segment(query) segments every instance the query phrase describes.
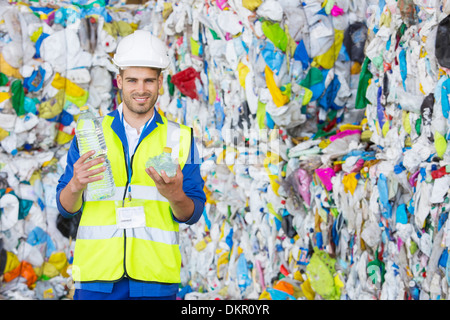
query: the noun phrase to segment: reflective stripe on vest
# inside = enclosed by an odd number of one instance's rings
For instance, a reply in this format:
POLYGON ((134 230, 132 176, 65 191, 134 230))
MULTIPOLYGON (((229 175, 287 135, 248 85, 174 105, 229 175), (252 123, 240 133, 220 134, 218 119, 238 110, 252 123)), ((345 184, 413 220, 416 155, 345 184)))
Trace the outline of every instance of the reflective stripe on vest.
POLYGON ((177 155, 182 169, 190 152, 191 138, 191 129, 170 121, 162 117, 163 122, 141 141, 132 159, 133 173, 131 181, 131 192, 133 199, 139 199, 144 201, 146 220, 146 227, 127 229, 119 229, 116 224, 116 203, 121 202, 124 198, 128 178, 126 171, 125 157, 121 140, 111 128, 113 117, 105 116, 102 124, 116 187, 116 192, 113 197, 92 202, 86 195, 75 247, 73 277, 75 281, 85 282, 94 281, 114 281, 119 279, 126 273, 128 277, 141 281, 165 283, 180 283, 181 255, 179 249, 179 226, 173 219, 168 200, 159 193, 152 180, 145 172, 145 164, 148 158, 161 153, 164 146, 172 147, 172 153, 177 155))
MULTIPOLYGON (((158 242, 160 242, 171 245, 178 245, 179 241, 178 232, 166 231, 149 227, 143 227, 141 228, 127 229, 127 237, 130 237, 158 242)), ((77 239, 85 239, 94 240, 107 239, 115 237, 124 237, 123 230, 118 228, 114 225, 108 226, 80 226, 77 235, 77 239)))
MULTIPOLYGON (((133 196, 133 198, 140 199, 147 199, 168 202, 168 200, 159 193, 156 187, 152 186, 131 185, 131 193, 133 196)), ((125 187, 116 187, 115 193, 113 197, 103 199, 97 201, 117 201, 122 200, 125 193, 125 187)), ((86 193, 85 198, 87 199, 84 201, 92 201, 90 197, 86 193)))

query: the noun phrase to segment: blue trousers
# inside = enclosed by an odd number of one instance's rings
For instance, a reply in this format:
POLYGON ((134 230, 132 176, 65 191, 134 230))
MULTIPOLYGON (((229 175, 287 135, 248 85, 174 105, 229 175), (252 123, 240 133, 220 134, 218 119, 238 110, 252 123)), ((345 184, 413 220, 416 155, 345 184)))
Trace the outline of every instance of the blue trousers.
POLYGON ((98 292, 80 289, 75 289, 73 300, 176 300, 176 294, 171 296, 153 297, 129 297, 129 286, 128 281, 120 281, 115 283, 114 284, 113 289, 111 293, 98 292))

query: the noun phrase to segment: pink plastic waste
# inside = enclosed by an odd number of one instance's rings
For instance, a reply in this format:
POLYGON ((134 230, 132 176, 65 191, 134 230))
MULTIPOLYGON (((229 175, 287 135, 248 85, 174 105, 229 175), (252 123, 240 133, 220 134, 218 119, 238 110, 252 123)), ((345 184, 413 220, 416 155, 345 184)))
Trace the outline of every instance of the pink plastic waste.
POLYGON ((343 15, 344 14, 344 10, 336 5, 334 5, 330 12, 332 16, 336 17, 337 16, 343 15))
POLYGON ((312 180, 311 174, 310 176, 307 171, 303 169, 299 168, 296 172, 296 178, 295 182, 296 184, 297 190, 302 198, 309 207, 310 205, 310 201, 311 197, 309 188, 312 180))
POLYGON ((335 176, 335 171, 331 168, 319 168, 315 170, 315 172, 318 176, 323 184, 327 190, 327 191, 331 191, 333 186, 331 180, 332 177, 335 176))
POLYGON ((361 134, 361 130, 343 130, 345 131, 338 132, 336 135, 330 136, 329 140, 332 142, 336 140, 350 135, 357 134, 361 134))
POLYGON ((220 10, 224 10, 228 5, 227 1, 229 0, 216 0, 216 3, 220 10))

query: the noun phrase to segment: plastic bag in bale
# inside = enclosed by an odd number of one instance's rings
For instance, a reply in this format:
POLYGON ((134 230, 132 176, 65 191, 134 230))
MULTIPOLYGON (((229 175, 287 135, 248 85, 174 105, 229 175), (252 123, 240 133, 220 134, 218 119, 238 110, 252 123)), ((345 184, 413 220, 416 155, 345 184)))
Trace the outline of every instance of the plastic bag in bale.
POLYGON ((344 38, 343 42, 347 52, 351 61, 355 61, 361 64, 363 63, 365 56, 364 50, 367 37, 367 33, 368 27, 362 22, 355 22, 349 26, 346 30, 344 34, 344 38))
POLYGON ((66 218, 60 214, 59 214, 57 218, 57 228, 61 233, 64 237, 69 238, 76 239, 77 231, 81 217, 81 214, 77 214, 72 218, 66 218))
POLYGON ((450 68, 450 15, 445 18, 439 23, 436 36, 435 49, 435 54, 438 61, 441 66, 446 68, 450 68))

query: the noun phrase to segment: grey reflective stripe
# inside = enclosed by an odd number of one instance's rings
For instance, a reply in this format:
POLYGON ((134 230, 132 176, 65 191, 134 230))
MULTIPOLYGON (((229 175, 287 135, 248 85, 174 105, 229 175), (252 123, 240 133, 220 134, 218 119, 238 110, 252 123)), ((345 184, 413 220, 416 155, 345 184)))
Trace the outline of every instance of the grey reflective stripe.
POLYGON ((77 233, 77 239, 91 240, 95 240, 108 239, 115 237, 123 237, 123 229, 118 229, 116 225, 98 226, 83 226, 79 225, 77 233))
POLYGON ((166 146, 171 148, 172 150, 172 155, 174 159, 179 158, 180 142, 181 131, 180 126, 178 123, 168 120, 167 133, 167 139, 166 146))
POLYGON ((167 198, 161 195, 155 186, 147 186, 135 185, 131 185, 131 194, 134 199, 138 199, 153 200, 159 201, 168 202, 167 198))
MULTIPOLYGON (((138 199, 153 200, 167 202, 169 201, 165 197, 161 195, 155 186, 131 185, 131 193, 133 198, 138 199)), ((124 200, 124 195, 125 187, 116 187, 115 195, 112 197, 103 199, 97 201, 109 201, 124 200)), ((92 201, 87 194, 85 201, 92 201)), ((128 194, 125 196, 128 197, 128 194)))
POLYGON ((159 229, 148 227, 142 227, 140 228, 127 229, 127 237, 131 237, 139 239, 154 241, 163 243, 171 245, 179 245, 179 236, 178 232, 172 231, 167 231, 159 229))
MULTIPOLYGON (((99 200, 97 201, 110 201, 123 200, 124 193, 125 189, 125 187, 116 187, 115 193, 112 197, 99 200)), ((84 194, 85 200, 83 201, 92 201, 92 199, 89 195, 89 193, 85 191, 84 194)))
MULTIPOLYGON (((163 243, 171 245, 179 245, 179 233, 175 231, 167 231, 159 229, 147 227, 142 227, 140 228, 134 228, 126 229, 127 237, 132 237, 138 239, 146 240, 163 243)), ((88 240, 98 240, 109 239, 115 237, 123 237, 123 229, 119 229, 116 225, 110 225, 106 226, 79 226, 77 235, 77 239, 88 240)))

